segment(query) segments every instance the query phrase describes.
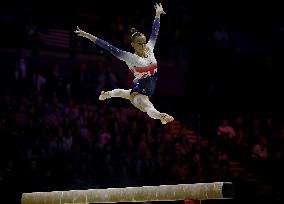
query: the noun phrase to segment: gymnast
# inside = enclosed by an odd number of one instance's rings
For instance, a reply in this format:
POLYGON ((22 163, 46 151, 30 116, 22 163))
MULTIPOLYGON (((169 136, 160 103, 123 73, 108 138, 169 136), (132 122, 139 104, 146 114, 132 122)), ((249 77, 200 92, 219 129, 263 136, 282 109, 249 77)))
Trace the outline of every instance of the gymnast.
POLYGON ((127 64, 134 76, 134 85, 132 89, 124 90, 126 89, 116 89, 109 91, 102 91, 99 97, 99 100, 103 100, 108 99, 114 97, 118 97, 130 100, 133 105, 140 110, 147 113, 149 117, 160 120, 162 124, 166 124, 174 120, 174 118, 168 114, 159 112, 150 101, 150 97, 154 94, 157 78, 157 62, 154 55, 154 49, 156 42, 159 30, 160 24, 160 15, 165 13, 161 4, 156 3, 154 6, 156 13, 155 18, 152 25, 152 32, 147 43, 145 35, 134 28, 130 28, 131 36, 131 44, 134 49, 134 53, 123 51, 117 48, 105 41, 86 32, 82 30, 77 26, 77 30, 75 30, 75 33, 90 40, 97 45, 111 52, 114 56, 123 61, 127 64))

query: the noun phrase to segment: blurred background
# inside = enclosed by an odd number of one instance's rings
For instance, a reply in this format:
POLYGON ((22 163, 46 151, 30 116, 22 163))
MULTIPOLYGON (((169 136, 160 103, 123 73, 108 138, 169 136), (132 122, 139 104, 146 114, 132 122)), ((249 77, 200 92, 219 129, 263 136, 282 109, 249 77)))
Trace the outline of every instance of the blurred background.
MULTIPOLYGON (((280 6, 269 0, 255 4, 242 1, 198 1, 189 0, 161 1, 167 14, 161 16, 161 26, 155 50, 155 54, 159 66, 157 91, 151 100, 158 110, 168 113, 176 118, 174 122, 164 126, 133 107, 130 102, 115 98, 104 102, 98 100, 100 91, 118 88, 131 88, 133 77, 124 63, 86 39, 77 37, 74 32, 77 25, 83 30, 105 40, 123 50, 131 51, 129 30, 132 26, 149 36, 155 14, 154 1, 97 1, 83 0, 74 2, 68 1, 50 1, 28 0, 18 2, 12 1, 1 2, 0 10, 0 178, 1 200, 13 204, 20 203, 21 194, 26 192, 171 184, 225 181, 235 182, 236 194, 234 200, 202 201, 202 203, 283 203, 284 118, 282 97, 284 82, 281 72, 284 64, 284 14, 280 6)), ((200 203, 197 201, 189 200, 170 203, 200 203)))

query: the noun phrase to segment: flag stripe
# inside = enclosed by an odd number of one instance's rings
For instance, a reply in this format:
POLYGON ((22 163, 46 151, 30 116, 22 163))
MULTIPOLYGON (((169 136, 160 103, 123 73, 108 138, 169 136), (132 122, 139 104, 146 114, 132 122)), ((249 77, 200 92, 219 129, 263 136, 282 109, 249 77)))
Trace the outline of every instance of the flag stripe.
POLYGON ((52 47, 58 47, 69 48, 70 46, 70 32, 65 30, 59 29, 47 29, 38 32, 38 40, 45 45, 52 47))
POLYGON ((60 36, 55 38, 55 37, 50 36, 45 34, 40 34, 39 37, 39 39, 49 41, 55 42, 59 42, 68 43, 70 39, 64 38, 65 37, 60 37, 60 36))

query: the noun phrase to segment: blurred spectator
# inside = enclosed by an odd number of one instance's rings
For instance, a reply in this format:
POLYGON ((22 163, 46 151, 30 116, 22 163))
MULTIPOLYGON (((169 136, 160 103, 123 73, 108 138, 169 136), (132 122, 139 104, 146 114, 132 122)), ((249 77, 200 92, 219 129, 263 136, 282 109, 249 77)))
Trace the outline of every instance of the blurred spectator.
POLYGON ((98 65, 99 70, 100 72, 98 76, 98 85, 97 92, 99 93, 104 90, 112 90, 117 88, 117 79, 113 72, 112 73, 112 69, 109 64, 104 65, 103 62, 99 62, 98 65))

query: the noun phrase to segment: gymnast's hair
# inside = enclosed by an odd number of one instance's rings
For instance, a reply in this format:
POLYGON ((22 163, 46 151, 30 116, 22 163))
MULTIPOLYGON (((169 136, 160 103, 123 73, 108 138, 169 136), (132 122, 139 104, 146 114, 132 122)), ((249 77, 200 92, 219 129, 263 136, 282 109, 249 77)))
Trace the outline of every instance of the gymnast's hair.
POLYGON ((131 28, 130 30, 131 36, 131 40, 132 42, 138 37, 142 35, 144 35, 136 29, 135 28, 131 28))

